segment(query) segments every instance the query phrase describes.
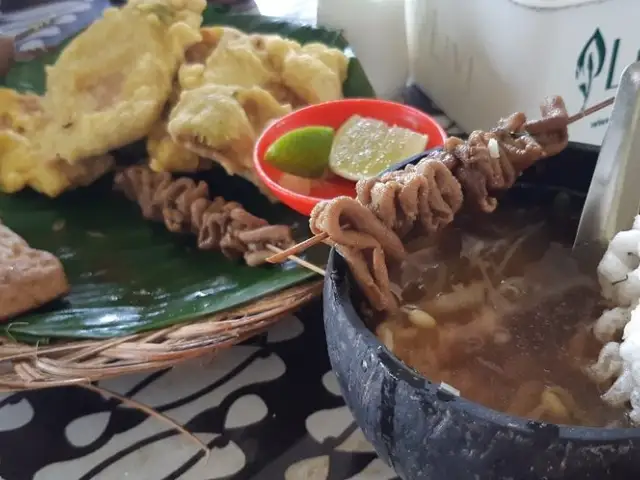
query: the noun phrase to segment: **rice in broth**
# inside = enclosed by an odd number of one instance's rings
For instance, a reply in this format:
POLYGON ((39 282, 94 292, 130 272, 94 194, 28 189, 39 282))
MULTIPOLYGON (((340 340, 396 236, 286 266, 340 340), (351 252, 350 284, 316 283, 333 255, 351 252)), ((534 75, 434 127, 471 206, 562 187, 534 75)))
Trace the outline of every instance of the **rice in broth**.
POLYGON ((640 259, 640 221, 635 231, 621 233, 612 244, 597 272, 582 272, 570 254, 580 210, 580 201, 563 193, 544 202, 539 195, 524 202, 505 202, 492 214, 460 214, 451 226, 434 236, 410 239, 407 244, 409 258, 390 272, 394 291, 404 307, 393 313, 370 314, 376 333, 389 349, 404 362, 434 382, 443 382, 456 388, 463 397, 499 411, 539 421, 586 426, 628 426, 640 419, 640 259))

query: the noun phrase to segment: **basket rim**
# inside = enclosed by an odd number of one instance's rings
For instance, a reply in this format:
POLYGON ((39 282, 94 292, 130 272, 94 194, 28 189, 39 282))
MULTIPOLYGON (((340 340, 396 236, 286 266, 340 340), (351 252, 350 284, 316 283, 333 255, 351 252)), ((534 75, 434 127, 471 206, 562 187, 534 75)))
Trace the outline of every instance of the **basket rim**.
POLYGON ((43 347, 21 343, 5 337, 0 338, 0 392, 30 390, 82 384, 119 376, 171 367, 184 361, 211 354, 246 340, 260 333, 288 314, 321 295, 323 280, 312 280, 275 293, 251 303, 191 321, 157 330, 113 338, 90 340, 71 339, 57 342, 43 347))

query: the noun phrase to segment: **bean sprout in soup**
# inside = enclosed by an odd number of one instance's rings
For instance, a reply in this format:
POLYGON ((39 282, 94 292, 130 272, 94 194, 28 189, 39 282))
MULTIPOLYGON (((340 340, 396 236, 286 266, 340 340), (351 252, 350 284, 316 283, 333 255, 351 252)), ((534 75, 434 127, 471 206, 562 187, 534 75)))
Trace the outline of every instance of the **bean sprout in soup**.
MULTIPOLYGON (((533 195, 511 194, 512 202, 506 202, 493 214, 461 214, 450 228, 433 237, 415 237, 408 242, 409 257, 403 264, 392 268, 391 276, 395 293, 402 298, 403 308, 396 313, 372 318, 377 336, 401 360, 434 382, 444 382, 458 389, 463 397, 500 411, 535 420, 583 426, 627 426, 630 421, 628 401, 612 402, 602 396, 617 380, 598 360, 604 339, 594 334, 594 323, 613 306, 610 299, 603 298, 596 272, 582 272, 569 252, 579 217, 580 201, 564 193, 552 195, 547 192, 533 195)), ((621 338, 620 326, 610 328, 604 343, 621 338)))

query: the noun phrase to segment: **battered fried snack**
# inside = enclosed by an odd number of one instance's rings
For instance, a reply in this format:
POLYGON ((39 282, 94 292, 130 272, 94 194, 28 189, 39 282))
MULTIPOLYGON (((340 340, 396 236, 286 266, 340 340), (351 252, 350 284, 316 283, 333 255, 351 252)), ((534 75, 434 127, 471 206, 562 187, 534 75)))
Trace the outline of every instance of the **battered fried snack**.
POLYGON ((269 69, 265 61, 265 56, 254 48, 250 36, 243 32, 234 28, 226 26, 216 26, 201 28, 202 41, 190 48, 187 53, 187 61, 180 67, 178 76, 181 89, 191 89, 206 85, 221 85, 246 87, 261 86, 268 82, 276 79, 275 73, 269 69))
POLYGON ((53 66, 47 69, 46 93, 44 99, 45 109, 51 120, 38 136, 41 149, 72 164, 88 158, 103 155, 110 150, 129 144, 144 137, 159 117, 172 90, 174 76, 187 48, 201 40, 199 31, 206 0, 131 0, 121 8, 107 8, 103 16, 70 42, 53 66))
POLYGON ((196 89, 184 91, 169 118, 168 131, 176 143, 207 158, 216 159, 228 174, 234 175, 251 168, 251 152, 256 134, 242 105, 235 97, 240 87, 213 85, 206 85, 196 89))
MULTIPOLYGON (((213 162, 209 159, 203 160, 200 156, 200 149, 194 145, 190 150, 191 141, 177 143, 168 132, 168 125, 170 113, 175 107, 185 89, 199 87, 202 83, 202 75, 206 61, 224 37, 241 37, 247 35, 231 27, 217 26, 213 27, 204 27, 200 29, 202 40, 186 49, 184 61, 178 70, 179 74, 173 85, 173 89, 162 116, 156 122, 148 134, 146 144, 150 168, 157 172, 193 172, 203 168, 211 168, 213 162)), ((231 96, 235 90, 227 90, 231 96)))
POLYGON ((266 91, 258 87, 247 88, 234 86, 215 85, 211 84, 183 92, 176 106, 171 112, 169 119, 168 130, 175 142, 203 156, 217 161, 231 175, 253 170, 251 154, 255 140, 268 121, 290 112, 290 107, 281 105, 266 91))
MULTIPOLYGON (((271 200, 276 201, 274 197, 258 178, 254 171, 252 153, 255 141, 268 122, 291 111, 290 106, 279 104, 270 93, 260 87, 245 87, 208 84, 201 87, 184 91, 175 107, 171 112, 167 129, 173 140, 177 145, 219 164, 231 175, 238 175, 248 180, 259 188, 261 192, 271 200)), ((179 170, 175 166, 167 171, 179 170)), ((155 171, 162 168, 154 166, 155 171)), ((154 165, 158 163, 157 157, 154 165)))
POLYGON ((43 120, 44 113, 41 101, 41 97, 33 94, 22 94, 8 88, 0 88, 0 129, 10 129, 19 134, 35 130, 43 120))
MULTIPOLYGON (((269 122, 288 113, 294 108, 317 102, 341 98, 349 61, 342 51, 317 43, 302 45, 298 42, 275 35, 247 34, 231 27, 218 26, 201 29, 202 41, 186 50, 186 60, 178 71, 179 100, 171 106, 167 128, 174 142, 181 147, 222 166, 228 174, 241 176, 257 186, 272 201, 277 201, 255 174, 251 157, 255 140, 269 122)), ((181 154, 163 161, 156 152, 151 161, 155 171, 192 171, 195 161, 181 154)))
POLYGON ((51 253, 31 248, 21 237, 0 222, 0 321, 5 320, 43 305, 66 294, 70 288, 62 265, 58 259, 51 253))
POLYGON ((175 142, 167 130, 167 122, 164 118, 157 121, 147 136, 146 145, 150 168, 157 172, 167 171, 170 172, 192 172, 197 171, 201 163, 199 155, 175 142))
POLYGON ((287 55, 284 59, 281 75, 282 83, 307 103, 311 104, 334 100, 342 98, 342 85, 346 77, 348 61, 342 52, 338 52, 341 58, 335 54, 336 50, 316 43, 310 46, 304 46, 299 53, 287 55))
POLYGON ((115 188, 140 206, 144 218, 164 223, 170 232, 196 235, 198 248, 205 250, 220 250, 227 258, 235 259, 242 257, 249 266, 261 265, 273 252, 268 248, 269 245, 284 249, 294 245, 290 227, 285 225, 269 225, 266 220, 256 217, 246 211, 240 204, 217 197, 211 201, 207 184, 184 177, 173 179, 168 172, 156 173, 144 166, 134 166, 119 172, 115 179, 115 188))
POLYGON ((29 94, 22 94, 6 88, 0 88, 0 189, 7 193, 14 193, 26 187, 30 187, 52 198, 67 190, 90 184, 112 168, 114 162, 112 156, 104 155, 83 160, 72 165, 51 153, 38 148, 39 131, 51 120, 42 107, 42 97, 29 94))

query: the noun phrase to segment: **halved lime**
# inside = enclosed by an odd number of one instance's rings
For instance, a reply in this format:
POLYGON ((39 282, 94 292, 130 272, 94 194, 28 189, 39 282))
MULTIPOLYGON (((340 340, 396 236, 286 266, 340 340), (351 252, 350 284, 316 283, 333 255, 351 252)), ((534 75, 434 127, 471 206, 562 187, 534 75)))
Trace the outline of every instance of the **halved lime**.
POLYGON ((390 126, 380 120, 354 115, 342 125, 336 134, 329 158, 329 167, 335 174, 347 179, 355 181, 374 177, 396 163, 424 151, 428 142, 428 136, 397 126, 390 126))
POLYGON ((310 126, 293 130, 287 133, 274 142, 268 149, 265 156, 266 161, 283 172, 306 178, 320 178, 327 169, 334 136, 334 129, 324 126, 310 126))

